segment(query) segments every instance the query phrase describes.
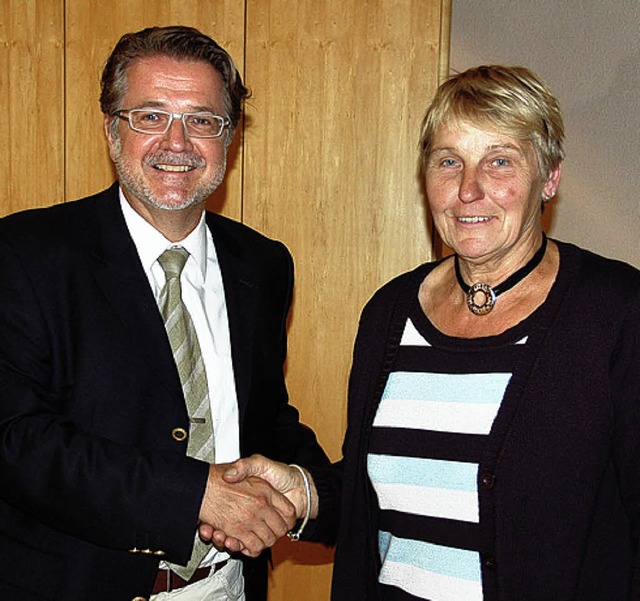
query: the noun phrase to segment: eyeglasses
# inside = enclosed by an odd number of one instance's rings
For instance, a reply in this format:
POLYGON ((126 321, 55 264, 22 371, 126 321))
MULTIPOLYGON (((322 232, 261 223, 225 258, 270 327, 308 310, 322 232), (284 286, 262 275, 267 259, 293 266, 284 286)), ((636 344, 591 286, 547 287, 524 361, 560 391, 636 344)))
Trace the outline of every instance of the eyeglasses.
POLYGON ((128 122, 131 129, 140 133, 154 135, 160 135, 165 134, 169 131, 174 119, 181 119, 184 129, 185 135, 196 138, 216 138, 221 136, 225 128, 230 127, 230 120, 226 117, 219 116, 208 112, 186 113, 175 113, 151 109, 118 110, 113 115, 128 122))

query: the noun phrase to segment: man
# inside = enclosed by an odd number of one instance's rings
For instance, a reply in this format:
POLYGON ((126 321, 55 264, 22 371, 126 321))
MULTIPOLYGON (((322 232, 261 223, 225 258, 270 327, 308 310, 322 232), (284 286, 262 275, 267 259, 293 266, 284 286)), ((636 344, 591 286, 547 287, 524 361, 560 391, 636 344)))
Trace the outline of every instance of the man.
MULTIPOLYGON (((108 601, 155 599, 266 599, 267 553, 261 553, 305 514, 303 473, 330 488, 329 462, 310 430, 299 424, 297 411, 288 404, 282 369, 286 351, 285 325, 292 289, 292 261, 284 246, 222 216, 205 213, 204 202, 224 178, 227 151, 247 93, 229 55, 208 37, 189 27, 150 28, 123 36, 109 58, 103 74, 101 100, 107 139, 119 182, 96 196, 44 209, 20 213, 0 220, 0 551, 0 598, 13 600, 108 601), (305 467, 283 496, 260 478, 250 477, 230 485, 221 478, 226 463, 256 452, 305 467), (217 531, 218 548, 243 551, 234 558, 214 546, 203 550, 197 534, 199 524, 204 532, 217 531), (191 560, 195 574, 180 571, 191 560)), ((325 538, 322 522, 316 522, 314 537, 325 538)))

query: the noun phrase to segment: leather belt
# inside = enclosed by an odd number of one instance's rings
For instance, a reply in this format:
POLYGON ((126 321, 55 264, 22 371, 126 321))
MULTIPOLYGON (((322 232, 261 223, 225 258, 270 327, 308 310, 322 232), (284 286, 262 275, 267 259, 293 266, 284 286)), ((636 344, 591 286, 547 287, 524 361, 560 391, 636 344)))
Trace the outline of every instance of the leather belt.
POLYGON ((227 565, 228 560, 220 562, 210 567, 201 568, 197 569, 189 581, 183 579, 169 569, 159 569, 157 573, 156 579, 152 590, 152 594, 156 594, 176 590, 203 579, 207 578, 210 574, 215 573, 227 565))

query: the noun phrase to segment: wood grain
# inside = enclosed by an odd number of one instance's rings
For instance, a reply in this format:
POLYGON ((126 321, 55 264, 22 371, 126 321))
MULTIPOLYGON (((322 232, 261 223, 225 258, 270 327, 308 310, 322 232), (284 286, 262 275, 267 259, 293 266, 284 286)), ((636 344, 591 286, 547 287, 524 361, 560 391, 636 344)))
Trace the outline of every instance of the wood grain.
MULTIPOLYGON (((248 0, 246 78, 254 94, 247 111, 243 221, 286 243, 295 257, 297 275, 294 305, 290 322, 287 373, 290 394, 304 421, 312 425, 331 457, 338 460, 346 422, 346 390, 352 347, 360 311, 371 294, 386 280, 432 257, 418 164, 417 145, 420 122, 447 55, 440 42, 448 27, 448 2, 339 0, 292 2, 285 0, 248 0)), ((270 601, 329 599, 331 552, 314 545, 296 546, 283 541, 275 548, 276 567, 270 601)))
POLYGON ((2 125, 0 129, 0 146, 3 150, 0 165, 0 216, 19 210, 48 205, 63 199, 64 126, 63 71, 63 0, 41 2, 37 0, 0 0, 0 106, 2 110, 2 125))
MULTIPOLYGON (((286 243, 295 257, 297 274, 295 296, 290 319, 287 377, 291 398, 333 459, 338 459, 346 422, 346 394, 352 347, 360 311, 368 298, 386 280, 432 257, 429 226, 418 168, 417 143, 421 117, 439 81, 447 72, 451 0, 129 0, 0 0, 0 96, 5 118, 0 137, 4 152, 0 175, 0 214, 77 198, 101 190, 115 179, 103 133, 99 101, 99 78, 104 60, 123 33, 154 25, 183 24, 198 27, 230 51, 253 94, 231 150, 227 180, 209 201, 209 208, 228 215, 286 243)), ((318 545, 280 541, 274 551, 276 568, 270 577, 270 601, 326 601, 329 597, 333 551, 318 545)))

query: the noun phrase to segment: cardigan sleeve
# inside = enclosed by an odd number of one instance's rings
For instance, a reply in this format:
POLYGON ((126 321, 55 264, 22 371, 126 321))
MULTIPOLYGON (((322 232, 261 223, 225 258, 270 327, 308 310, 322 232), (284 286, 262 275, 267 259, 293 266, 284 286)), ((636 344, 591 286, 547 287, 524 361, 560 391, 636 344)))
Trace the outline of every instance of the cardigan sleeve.
POLYGON ((610 380, 611 384, 611 396, 615 412, 613 449, 622 497, 629 519, 631 539, 635 556, 632 585, 632 598, 637 598, 640 594, 640 546, 638 542, 640 538, 640 290, 620 329, 618 340, 612 356, 610 380))

